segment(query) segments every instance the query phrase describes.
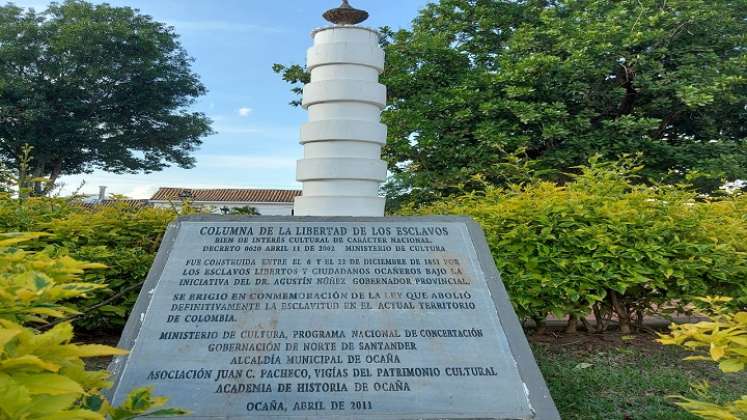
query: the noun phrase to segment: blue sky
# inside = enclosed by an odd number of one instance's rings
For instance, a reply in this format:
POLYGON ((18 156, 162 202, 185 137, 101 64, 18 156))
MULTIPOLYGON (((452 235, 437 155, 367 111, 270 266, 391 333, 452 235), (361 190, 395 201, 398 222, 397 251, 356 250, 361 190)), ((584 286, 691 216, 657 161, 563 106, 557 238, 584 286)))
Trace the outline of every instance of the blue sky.
MULTIPOLYGON (((106 185, 112 193, 124 194, 134 198, 146 198, 160 186, 204 188, 213 187, 298 188, 295 178, 295 161, 302 156, 302 146, 298 144, 298 130, 307 117, 303 110, 290 107, 288 103, 292 98, 288 85, 272 72, 272 63, 303 63, 307 47, 311 46, 310 31, 327 23, 320 17, 324 11, 340 4, 339 0, 108 0, 111 5, 134 7, 158 20, 173 25, 187 51, 196 59, 192 69, 199 74, 209 91, 193 108, 212 117, 217 135, 206 138, 200 151, 196 154, 197 166, 190 170, 171 168, 151 174, 119 175, 100 172, 62 178, 66 193, 76 189, 84 181, 83 193, 96 193, 99 185, 106 185)), ((371 18, 364 24, 374 27, 386 25, 396 28, 407 27, 428 0, 401 0, 397 1, 351 0, 352 5, 369 11, 371 18)), ((48 2, 37 0, 15 0, 17 6, 44 9, 48 2)))

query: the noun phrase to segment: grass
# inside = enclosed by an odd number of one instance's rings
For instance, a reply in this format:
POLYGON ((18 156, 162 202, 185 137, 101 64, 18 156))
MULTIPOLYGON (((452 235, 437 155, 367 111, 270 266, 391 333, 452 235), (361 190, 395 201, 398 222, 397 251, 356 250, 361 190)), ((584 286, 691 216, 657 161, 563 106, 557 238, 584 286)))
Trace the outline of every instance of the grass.
POLYGON ((564 420, 579 419, 588 420, 599 419, 642 420, 646 419, 687 420, 697 419, 667 401, 669 395, 682 395, 692 398, 696 397, 691 388, 692 384, 707 381, 711 384, 711 401, 721 403, 735 400, 747 392, 747 373, 725 375, 708 362, 693 362, 681 360, 690 353, 657 344, 651 336, 634 337, 580 335, 562 337, 546 336, 532 339, 532 346, 536 357, 555 402, 564 420))

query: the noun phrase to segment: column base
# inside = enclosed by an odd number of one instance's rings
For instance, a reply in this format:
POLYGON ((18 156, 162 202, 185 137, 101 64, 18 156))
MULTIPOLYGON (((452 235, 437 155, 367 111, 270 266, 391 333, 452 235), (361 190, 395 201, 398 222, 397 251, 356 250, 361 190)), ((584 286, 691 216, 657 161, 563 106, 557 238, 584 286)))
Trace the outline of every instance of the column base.
POLYGON ((385 198, 381 197, 332 196, 302 196, 295 199, 294 212, 294 216, 339 216, 362 217, 384 217, 385 198))

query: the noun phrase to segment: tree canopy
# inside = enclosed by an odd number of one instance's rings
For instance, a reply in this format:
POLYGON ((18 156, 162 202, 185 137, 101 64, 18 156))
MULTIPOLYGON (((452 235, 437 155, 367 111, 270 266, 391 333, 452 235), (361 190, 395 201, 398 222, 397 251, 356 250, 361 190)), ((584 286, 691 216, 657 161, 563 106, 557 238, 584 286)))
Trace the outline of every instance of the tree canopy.
MULTIPOLYGON (((479 188, 483 183, 502 184, 510 180, 506 169, 519 155, 554 173, 559 178, 597 153, 611 160, 626 154, 641 154, 645 167, 644 178, 676 183, 687 177, 708 192, 724 181, 747 177, 747 2, 740 0, 633 0, 605 1, 557 0, 442 0, 424 7, 410 29, 395 31, 383 27, 388 64, 382 80, 389 88, 389 106, 382 116, 390 131, 385 156, 393 173, 389 187, 396 192, 428 197, 479 188)), ((287 81, 303 82, 301 66, 278 67, 287 81)))
POLYGON ((172 163, 188 169, 195 162, 191 154, 201 143, 201 138, 211 133, 209 119, 202 113, 188 111, 188 107, 207 90, 191 70, 192 60, 182 46, 172 28, 130 8, 68 0, 63 3, 52 3, 43 13, 10 5, 0 7, 0 158, 11 166, 17 165, 19 154, 24 144, 33 145, 33 176, 47 176, 54 180, 60 175, 81 173, 99 169, 117 173, 160 170, 172 163))

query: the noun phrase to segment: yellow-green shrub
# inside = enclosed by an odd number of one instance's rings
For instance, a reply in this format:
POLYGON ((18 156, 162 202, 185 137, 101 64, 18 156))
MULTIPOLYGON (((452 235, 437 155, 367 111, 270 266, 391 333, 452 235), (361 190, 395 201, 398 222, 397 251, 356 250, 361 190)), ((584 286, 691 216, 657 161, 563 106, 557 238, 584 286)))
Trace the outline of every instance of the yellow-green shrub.
POLYGON ((107 288, 89 295, 89 298, 77 300, 74 304, 80 309, 91 307, 116 295, 115 300, 91 313, 86 317, 76 321, 76 326, 90 330, 112 328, 116 330, 122 328, 153 262, 165 229, 176 216, 172 210, 152 208, 138 209, 122 205, 89 209, 82 209, 71 213, 64 218, 56 219, 41 225, 42 230, 51 234, 44 242, 55 247, 61 255, 67 254, 82 260, 102 263, 108 266, 107 270, 100 272, 92 281, 101 284, 106 284, 107 288))
POLYGON ((73 205, 72 200, 57 198, 38 197, 28 198, 22 201, 15 198, 9 193, 0 192, 0 232, 27 232, 32 231, 39 232, 42 224, 54 220, 66 217, 73 212, 77 211, 81 208, 73 205))
POLYGON ((69 323, 59 324, 46 333, 39 333, 18 323, 40 323, 49 318, 61 318, 75 311, 62 305, 61 301, 82 296, 104 286, 80 281, 80 275, 87 269, 104 267, 98 264, 83 263, 68 257, 55 258, 44 252, 34 252, 21 249, 20 244, 39 238, 43 234, 5 234, 0 241, 0 300, 2 304, 0 311, 0 418, 17 420, 34 419, 71 418, 92 419, 104 417, 81 407, 84 397, 94 395, 101 389, 110 385, 107 381, 108 372, 87 372, 82 358, 87 357, 122 354, 126 352, 106 346, 94 345, 83 346, 72 344, 73 330, 69 323))
POLYGON ((86 269, 101 269, 107 267, 101 264, 82 263, 69 257, 53 257, 44 252, 29 252, 16 246, 21 243, 37 239, 45 235, 38 233, 27 233, 23 234, 0 234, 0 318, 22 323, 35 322, 44 322, 47 316, 61 318, 76 311, 57 302, 64 300, 82 297, 91 292, 106 286, 88 282, 81 282, 79 278, 86 269))
POLYGON ((139 209, 123 205, 88 208, 62 198, 31 198, 21 201, 7 195, 0 195, 0 232, 29 230, 47 233, 27 246, 37 250, 44 249, 56 256, 68 256, 82 260, 105 264, 109 268, 85 274, 87 281, 101 286, 86 297, 74 300, 74 306, 82 310, 98 305, 105 300, 114 299, 107 304, 99 307, 84 317, 75 321, 77 326, 88 330, 121 329, 152 263, 166 227, 176 216, 175 212, 169 209, 143 208, 139 209))
POLYGON ((168 417, 188 415, 188 411, 176 408, 161 408, 167 403, 168 399, 164 397, 155 397, 152 395, 153 387, 143 387, 134 390, 128 394, 127 399, 119 407, 112 407, 105 403, 103 409, 111 420, 131 420, 144 417, 168 417))
POLYGON ((96 345, 72 345, 73 329, 69 323, 61 324, 46 332, 39 334, 30 329, 9 321, 0 319, 0 418, 17 420, 34 419, 63 419, 67 418, 104 419, 101 414, 82 408, 82 402, 88 397, 97 395, 99 391, 110 386, 108 371, 86 371, 83 359, 87 357, 119 355, 127 352, 106 346, 96 345))
MULTIPOLYGON (((43 234, 5 234, 0 236, 0 346, 0 420, 60 420, 64 419, 123 420, 147 413, 163 404, 164 399, 151 397, 149 388, 136 390, 122 407, 112 408, 99 392, 110 385, 108 371, 87 371, 83 359, 88 357, 122 355, 127 352, 109 346, 73 344, 73 326, 69 323, 62 323, 41 333, 21 323, 41 323, 51 318, 60 318, 76 311, 64 306, 62 301, 80 297, 105 286, 80 281, 85 269, 104 268, 101 264, 83 263, 69 257, 54 257, 45 252, 28 251, 20 248, 21 244, 39 238, 43 234)), ((156 411, 161 416, 185 414, 182 410, 169 409, 156 411)))
POLYGON ((679 397, 675 399, 677 405, 692 414, 707 420, 743 420, 747 418, 747 396, 744 396, 736 401, 722 405, 689 399, 679 397))
POLYGON ((692 351, 707 350, 707 355, 689 356, 686 360, 707 360, 719 363, 719 369, 726 373, 734 373, 744 370, 747 363, 747 311, 734 312, 723 304, 733 302, 732 298, 703 298, 702 301, 709 305, 706 314, 711 320, 692 324, 672 324, 670 334, 661 336, 659 340, 660 344, 681 346, 692 351))
MULTIPOLYGON (((672 325, 670 334, 664 335, 658 340, 661 344, 679 346, 692 351, 705 353, 700 355, 689 357, 685 360, 706 360, 718 363, 720 370, 726 373, 734 373, 744 370, 747 363, 747 311, 736 312, 725 306, 726 303, 732 303, 732 298, 708 298, 703 300, 708 306, 707 314, 711 320, 694 324, 672 325)), ((673 397, 677 404, 688 411, 705 419, 726 420, 737 420, 747 418, 747 394, 739 400, 722 406, 716 404, 679 397, 673 397)))
POLYGON ((158 409, 166 403, 166 398, 151 396, 152 388, 139 388, 130 393, 127 400, 120 407, 112 407, 101 394, 102 390, 111 387, 109 371, 87 371, 83 359, 91 357, 121 355, 127 352, 112 347, 94 344, 86 345, 72 344, 73 329, 70 323, 59 324, 47 332, 41 333, 4 319, 0 319, 0 420, 106 420, 128 420, 144 415, 164 417, 188 414, 182 409, 158 409))
POLYGON ((641 319, 645 312, 673 302, 685 304, 694 296, 721 294, 747 299, 747 260, 744 248, 747 241, 747 220, 744 213, 747 199, 738 197, 716 202, 703 201, 685 188, 670 186, 649 187, 630 182, 637 169, 626 163, 600 163, 593 160, 589 166, 580 168, 580 174, 564 185, 535 181, 505 189, 487 187, 483 192, 467 194, 417 208, 406 209, 401 213, 425 215, 442 214, 471 216, 481 224, 516 309, 523 316, 542 320, 550 313, 581 318, 593 309, 603 330, 605 320, 616 314, 624 331, 629 330, 634 320, 641 319))

